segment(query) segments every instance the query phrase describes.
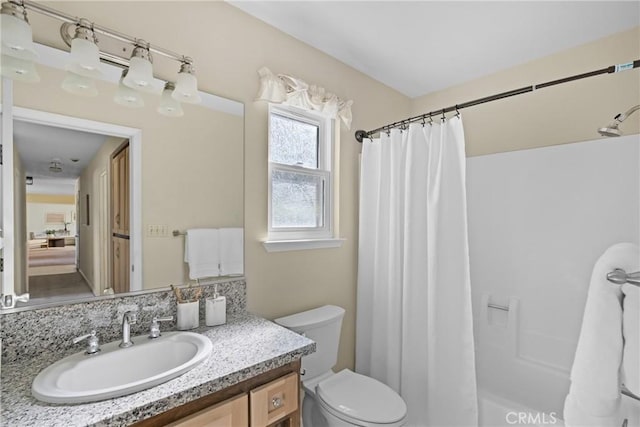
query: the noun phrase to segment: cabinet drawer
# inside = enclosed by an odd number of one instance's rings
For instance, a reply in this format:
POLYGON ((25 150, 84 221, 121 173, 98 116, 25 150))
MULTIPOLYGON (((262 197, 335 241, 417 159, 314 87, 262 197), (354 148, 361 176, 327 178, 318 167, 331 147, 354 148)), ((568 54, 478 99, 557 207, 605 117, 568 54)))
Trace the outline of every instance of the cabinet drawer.
POLYGON ((251 391, 250 394, 250 405, 251 427, 262 427, 267 426, 294 412, 298 409, 299 401, 299 381, 297 373, 291 373, 281 378, 277 379, 251 391))
POLYGON ((165 427, 248 427, 248 409, 247 394, 242 394, 195 413, 170 424, 165 427))

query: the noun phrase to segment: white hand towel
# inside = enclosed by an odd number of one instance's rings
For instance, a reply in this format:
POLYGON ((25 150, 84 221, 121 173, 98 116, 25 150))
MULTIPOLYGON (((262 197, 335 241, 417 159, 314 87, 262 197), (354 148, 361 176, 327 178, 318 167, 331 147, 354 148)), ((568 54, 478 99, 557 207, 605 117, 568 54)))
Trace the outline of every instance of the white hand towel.
MULTIPOLYGON (((628 390, 637 396, 640 396, 640 287, 629 284, 622 285, 622 291, 624 295, 623 306, 623 326, 624 346, 622 366, 622 382, 628 390)), ((628 273, 640 271, 640 261, 636 256, 636 262, 635 266, 624 270, 628 273)))
POLYGON ((622 317, 622 287, 606 280, 606 274, 618 267, 630 272, 637 265, 638 253, 638 246, 630 243, 621 243, 612 246, 598 259, 593 270, 585 308, 582 326, 571 374, 571 386, 565 402, 564 411, 565 426, 569 427, 604 426, 620 426, 623 420, 620 411, 620 370, 623 352, 622 317))
POLYGON ((243 259, 244 261, 243 244, 243 228, 220 228, 220 257, 221 275, 242 275, 244 272, 243 259))
POLYGON ((220 248, 219 229, 191 229, 186 231, 185 242, 185 255, 184 259, 189 265, 189 277, 193 280, 208 277, 215 277, 220 275, 219 265, 220 255, 219 246, 220 248))

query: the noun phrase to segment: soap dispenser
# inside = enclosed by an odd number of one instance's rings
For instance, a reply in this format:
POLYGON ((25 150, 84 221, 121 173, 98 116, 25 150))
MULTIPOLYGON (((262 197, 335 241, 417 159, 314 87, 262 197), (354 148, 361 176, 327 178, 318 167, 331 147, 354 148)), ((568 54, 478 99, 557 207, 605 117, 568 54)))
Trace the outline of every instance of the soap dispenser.
POLYGON ((218 289, 216 284, 214 289, 214 293, 213 298, 206 299, 206 317, 205 322, 207 326, 214 326, 221 325, 226 323, 226 297, 218 295, 218 289))

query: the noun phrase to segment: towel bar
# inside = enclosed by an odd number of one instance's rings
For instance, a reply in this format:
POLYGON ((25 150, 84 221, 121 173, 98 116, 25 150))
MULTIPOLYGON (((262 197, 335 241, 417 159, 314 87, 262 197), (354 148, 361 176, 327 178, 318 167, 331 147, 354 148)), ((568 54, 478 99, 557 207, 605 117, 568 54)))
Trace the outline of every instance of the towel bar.
POLYGON ((623 385, 621 389, 621 393, 633 399, 640 401, 640 397, 638 396, 637 396, 631 392, 623 385))
POLYGON ((508 306, 504 306, 491 303, 488 303, 488 307, 491 308, 500 310, 505 311, 509 311, 509 307, 508 306))
POLYGON ((610 282, 621 285, 627 283, 637 286, 640 286, 640 271, 632 273, 627 273, 622 269, 617 268, 608 273, 606 277, 610 282))

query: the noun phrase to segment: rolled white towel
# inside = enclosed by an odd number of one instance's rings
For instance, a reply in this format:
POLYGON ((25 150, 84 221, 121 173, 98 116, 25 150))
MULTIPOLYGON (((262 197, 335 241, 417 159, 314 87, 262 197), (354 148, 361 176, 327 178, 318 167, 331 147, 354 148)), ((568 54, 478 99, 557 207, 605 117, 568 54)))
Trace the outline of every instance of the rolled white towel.
MULTIPOLYGON (((624 345, 622 367, 622 382, 632 394, 640 397, 640 287, 629 284, 622 285, 622 291, 624 295, 623 306, 623 327, 624 345)), ((640 271, 640 265, 636 265, 634 269, 625 271, 630 272, 640 271)), ((640 264, 639 260, 636 264, 640 264)))
POLYGON ((617 267, 633 272, 638 262, 638 246, 631 243, 621 243, 612 246, 599 258, 594 267, 591 278, 580 336, 571 373, 571 385, 569 393, 565 401, 564 414, 566 427, 581 427, 592 426, 596 427, 621 425, 623 420, 620 411, 620 374, 623 351, 622 319, 623 315, 622 304, 623 294, 620 286, 609 282, 605 276, 617 267))

